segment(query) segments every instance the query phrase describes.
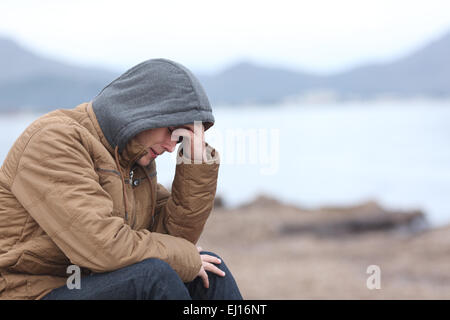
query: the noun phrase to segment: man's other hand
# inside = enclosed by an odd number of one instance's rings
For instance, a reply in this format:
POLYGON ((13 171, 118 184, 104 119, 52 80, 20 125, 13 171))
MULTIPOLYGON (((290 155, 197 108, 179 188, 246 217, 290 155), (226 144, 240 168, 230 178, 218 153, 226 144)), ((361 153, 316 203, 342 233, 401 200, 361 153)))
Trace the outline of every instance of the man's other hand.
POLYGON ((213 264, 220 264, 221 262, 222 261, 218 258, 210 255, 205 254, 201 254, 202 249, 201 247, 197 247, 198 251, 199 251, 202 262, 202 266, 198 275, 202 280, 205 288, 209 288, 209 280, 206 271, 209 271, 223 277, 225 273, 213 264))

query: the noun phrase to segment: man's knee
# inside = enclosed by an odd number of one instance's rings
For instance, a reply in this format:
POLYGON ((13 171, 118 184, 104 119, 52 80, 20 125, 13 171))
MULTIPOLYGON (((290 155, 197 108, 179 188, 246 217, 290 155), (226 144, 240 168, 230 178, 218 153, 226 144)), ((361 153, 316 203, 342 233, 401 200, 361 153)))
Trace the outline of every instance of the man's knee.
POLYGON ((139 264, 139 275, 145 278, 143 285, 147 296, 158 299, 190 299, 189 294, 181 279, 172 267, 168 263, 156 258, 151 258, 141 261, 139 264))
POLYGON ((142 275, 146 275, 151 277, 170 281, 179 279, 179 277, 173 268, 169 264, 162 260, 155 258, 150 258, 142 261, 138 263, 140 272, 142 275))

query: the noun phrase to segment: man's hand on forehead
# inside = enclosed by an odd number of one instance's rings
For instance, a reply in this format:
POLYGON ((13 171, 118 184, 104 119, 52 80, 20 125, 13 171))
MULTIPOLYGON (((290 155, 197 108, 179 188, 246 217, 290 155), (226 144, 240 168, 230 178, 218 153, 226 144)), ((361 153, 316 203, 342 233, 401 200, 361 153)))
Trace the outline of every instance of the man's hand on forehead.
POLYGON ((188 158, 195 162, 193 163, 202 162, 204 158, 203 153, 205 153, 204 127, 202 122, 196 122, 193 124, 186 124, 181 126, 173 127, 169 127, 172 133, 171 138, 172 141, 179 141, 180 138, 182 138, 182 144, 183 152, 186 156, 188 158))

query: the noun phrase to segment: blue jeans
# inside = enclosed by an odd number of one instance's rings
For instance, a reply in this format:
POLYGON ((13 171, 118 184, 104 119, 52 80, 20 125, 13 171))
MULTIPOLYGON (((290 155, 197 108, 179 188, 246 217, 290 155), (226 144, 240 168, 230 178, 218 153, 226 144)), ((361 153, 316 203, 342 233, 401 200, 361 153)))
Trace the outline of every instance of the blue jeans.
MULTIPOLYGON (((111 272, 88 275, 81 278, 81 289, 68 289, 66 285, 55 289, 42 298, 46 300, 158 300, 166 300, 170 299, 183 300, 198 300, 202 299, 215 300, 242 300, 242 296, 234 279, 223 260, 219 257, 223 261, 217 267, 227 274, 222 277, 207 271, 209 282, 209 289, 204 288, 202 280, 198 277, 189 283, 183 283, 176 272, 164 261, 154 258, 147 259, 135 264, 111 272)), ((208 254, 218 257, 215 253, 207 252, 200 252, 204 254, 208 254)))

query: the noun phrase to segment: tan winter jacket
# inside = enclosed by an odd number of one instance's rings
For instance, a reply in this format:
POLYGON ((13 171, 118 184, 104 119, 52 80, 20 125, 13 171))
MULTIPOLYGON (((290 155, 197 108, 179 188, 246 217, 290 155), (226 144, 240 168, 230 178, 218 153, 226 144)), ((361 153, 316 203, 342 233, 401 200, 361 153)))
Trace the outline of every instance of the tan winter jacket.
POLYGON ((213 205, 218 173, 218 154, 209 146, 209 153, 214 156, 205 164, 177 164, 171 193, 158 183, 154 160, 146 167, 134 166, 135 161, 146 152, 134 139, 130 140, 122 152, 118 155, 106 139, 98 122, 91 103, 84 103, 71 110, 57 110, 41 117, 29 126, 13 145, 0 170, 0 299, 39 299, 55 288, 65 285, 68 276, 67 267, 73 264, 80 266, 84 274, 106 272, 118 269, 149 258, 159 258, 171 265, 185 283, 197 277, 202 262, 195 246, 213 205))

